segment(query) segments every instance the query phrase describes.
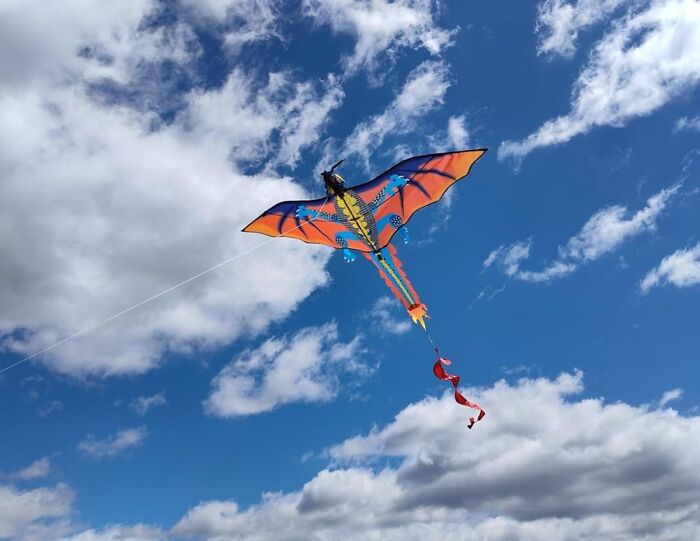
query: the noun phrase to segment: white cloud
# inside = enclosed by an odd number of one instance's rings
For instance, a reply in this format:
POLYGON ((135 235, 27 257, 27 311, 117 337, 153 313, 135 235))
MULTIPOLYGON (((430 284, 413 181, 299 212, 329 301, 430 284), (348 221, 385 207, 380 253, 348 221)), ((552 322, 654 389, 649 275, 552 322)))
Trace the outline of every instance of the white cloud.
POLYGON ((132 526, 112 525, 100 530, 90 529, 55 540, 57 541, 166 541, 167 535, 159 528, 141 524, 132 526))
POLYGON ((78 450, 84 454, 94 459, 99 460, 105 458, 112 458, 138 447, 142 445, 148 434, 145 426, 138 427, 121 430, 114 434, 103 439, 96 439, 92 434, 78 444, 78 450))
POLYGON ((412 329, 413 325, 406 316, 405 311, 398 309, 402 306, 394 299, 387 296, 383 296, 378 299, 372 307, 368 316, 372 319, 373 327, 383 333, 399 335, 404 334, 412 329))
POLYGON ((50 460, 46 457, 42 458, 37 460, 28 466, 18 471, 11 475, 12 478, 23 480, 31 480, 47 476, 51 470, 50 460))
POLYGON ((570 2, 559 0, 544 0, 538 7, 536 26, 536 33, 538 37, 538 44, 537 49, 538 55, 547 54, 572 57, 576 49, 576 41, 580 31, 603 21, 622 6, 631 0, 581 0, 570 2))
MULTIPOLYGON (((0 268, 0 345, 19 355, 29 355, 122 310, 225 259, 259 244, 263 238, 237 232, 257 214, 279 200, 303 198, 307 195, 301 186, 270 171, 245 175, 239 170, 253 160, 294 165, 301 151, 316 141, 328 115, 343 94, 332 80, 326 87, 299 80, 290 73, 272 73, 263 82, 237 68, 220 88, 194 90, 180 97, 183 107, 170 124, 163 124, 156 116, 128 104, 115 105, 90 91, 97 77, 116 82, 131 81, 130 90, 139 95, 147 66, 167 59, 186 68, 197 53, 172 44, 143 49, 143 40, 159 29, 142 23, 155 6, 145 1, 105 9, 100 2, 71 0, 70 6, 29 9, 10 5, 0 24, 13 32, 0 32, 8 50, 27 51, 21 67, 7 65, 13 54, 0 61, 4 90, 0 98, 0 215, 5 226, 0 229, 3 264, 0 268), (97 54, 79 54, 82 47, 109 51, 109 62, 97 54)), ((40 359, 51 369, 78 376, 141 373, 159 365, 166 350, 185 352, 230 344, 242 333, 261 332, 271 322, 285 317, 314 289, 328 283, 324 267, 331 251, 280 239, 92 333, 58 347, 40 359), (304 268, 304 273, 285 273, 287 268, 304 268)))
POLYGON ((457 116, 450 116, 448 123, 448 139, 451 144, 453 149, 463 149, 469 147, 470 135, 466 123, 466 119, 464 115, 457 116))
MULTIPOLYGON (((471 144, 471 138, 465 115, 449 116, 447 127, 444 133, 440 133, 428 136, 428 145, 435 151, 451 151, 469 148, 471 144)), ((401 154, 410 155, 408 151, 401 154)))
POLYGON ((228 152, 234 162, 245 163, 267 156, 274 150, 273 162, 294 166, 300 158, 300 152, 318 140, 330 112, 341 104, 344 94, 337 78, 330 75, 323 86, 324 92, 319 91, 316 85, 309 81, 301 82, 295 80, 291 73, 281 72, 270 73, 264 86, 239 69, 235 69, 228 77, 224 85, 216 90, 197 90, 191 93, 188 100, 188 109, 181 117, 188 138, 194 141, 206 140, 209 145, 223 153, 228 152), (272 134, 279 135, 278 148, 273 147, 272 134))
MULTIPOLYGON (((497 288, 494 286, 488 285, 482 289, 469 305, 469 310, 472 310, 475 305, 480 302, 489 302, 498 295, 503 292, 506 288, 505 284, 504 284, 497 288)), ((491 257, 494 252, 492 252, 484 263, 484 268, 486 268, 492 264, 491 257)))
POLYGON ((244 45, 273 38, 282 39, 278 29, 279 7, 279 1, 275 0, 182 0, 181 4, 204 23, 210 31, 214 29, 223 35, 224 42, 230 53, 237 53, 244 45))
POLYGON ((37 414, 41 417, 45 417, 53 413, 57 412, 62 411, 63 407, 63 402, 56 400, 52 400, 47 404, 43 406, 38 409, 37 414))
POLYGON ((355 154, 363 159, 365 168, 369 170, 369 159, 371 154, 380 147, 387 135, 406 133, 415 129, 415 120, 442 104, 449 84, 447 67, 444 63, 428 61, 421 64, 410 73, 404 85, 399 93, 382 114, 375 115, 357 125, 346 139, 340 150, 333 149, 331 156, 327 147, 324 161, 329 162, 336 156, 342 155, 347 158, 355 154))
POLYGON ((588 62, 574 84, 571 102, 571 111, 567 114, 545 122, 539 129, 521 141, 504 141, 498 151, 499 159, 513 158, 516 163, 536 148, 565 143, 575 136, 587 132, 597 126, 621 126, 633 118, 650 114, 678 95, 692 89, 700 79, 700 4, 695 0, 654 0, 643 10, 618 20, 593 49, 588 62))
MULTIPOLYGON (((161 7, 156 0, 137 0, 126 3, 104 3, 94 0, 67 0, 63 2, 47 4, 37 0, 23 2, 13 1, 3 3, 0 19, 0 49, 13 52, 0 58, 0 81, 5 89, 20 95, 27 89, 35 90, 39 86, 46 88, 70 83, 90 88, 98 97, 102 86, 121 91, 133 105, 145 110, 158 110, 176 103, 177 85, 181 76, 188 75, 201 50, 194 32, 185 22, 162 26, 141 23, 146 19, 156 17, 161 7)), ((108 92, 110 101, 115 101, 115 92, 108 92)), ((51 107, 51 99, 46 99, 44 105, 51 107)))
POLYGON ((339 341, 337 326, 331 323, 322 326, 305 328, 291 337, 269 339, 256 349, 239 355, 214 378, 210 395, 205 402, 207 413, 222 417, 231 417, 257 414, 274 409, 282 405, 297 402, 322 402, 332 400, 338 393, 338 375, 343 372, 365 372, 369 370, 360 359, 362 353, 359 336, 347 343, 339 341))
POLYGON ((382 58, 388 56, 391 61, 402 48, 415 48, 422 47, 435 56, 451 44, 452 32, 439 27, 434 19, 437 3, 431 0, 304 0, 304 12, 319 23, 329 25, 335 33, 351 34, 356 38, 355 50, 345 61, 345 68, 351 72, 364 68, 374 74, 377 68, 386 65, 380 63, 382 58))
POLYGON ((671 284, 677 287, 688 287, 693 285, 700 284, 700 243, 693 247, 679 250, 664 258, 658 266, 650 271, 643 279, 640 284, 641 290, 646 293, 653 287, 667 284, 671 284))
POLYGON ((674 132, 685 131, 683 130, 696 131, 700 131, 700 114, 690 118, 685 116, 680 118, 677 122, 674 128, 674 132))
POLYGON ((662 397, 659 402, 659 406, 662 407, 666 406, 669 402, 680 399, 683 394, 683 390, 679 388, 674 389, 670 390, 663 393, 662 397))
POLYGON ((60 535, 68 528, 68 520, 75 494, 66 486, 62 484, 58 484, 53 487, 45 487, 21 491, 9 485, 0 485, 0 539, 11 539, 15 541, 45 541, 49 535, 60 535))
POLYGON ((266 493, 260 503, 243 510, 232 500, 203 502, 190 510, 173 529, 174 535, 199 540, 252 540, 349 539, 498 541, 552 539, 598 540, 603 539, 667 540, 692 539, 700 526, 700 457, 695 450, 700 443, 700 417, 680 417, 676 412, 620 403, 607 404, 601 399, 574 397, 583 391, 582 375, 578 372, 553 379, 522 379, 514 386, 502 381, 487 389, 470 391, 470 395, 488 409, 488 417, 474 431, 465 430, 465 411, 455 404, 450 392, 440 398, 430 397, 404 408, 390 424, 345 441, 329 450, 337 469, 321 471, 298 491, 288 493, 266 493))
POLYGON ((160 392, 150 396, 144 396, 133 399, 129 405, 129 407, 139 414, 143 416, 153 407, 164 406, 168 404, 166 397, 164 392, 160 392))
MULTIPOLYGON (((91 0, 68 0, 59 4, 44 5, 40 2, 26 2, 12 1, 3 3, 0 21, 0 43, 3 49, 14 53, 3 55, 0 64, 0 80, 6 85, 21 85, 37 78, 50 78, 96 71, 108 65, 107 59, 118 47, 120 37, 130 36, 134 38, 138 22, 154 10, 155 3, 149 0, 133 2, 129 5, 117 3, 105 6, 91 0), (100 43, 100 49, 105 51, 104 61, 90 56, 75 54, 81 49, 88 49, 96 43, 100 43)), ((122 71, 117 69, 111 73, 122 71)))
POLYGON ((648 199, 645 207, 630 216, 627 208, 619 205, 607 207, 596 212, 584 225, 579 233, 570 238, 565 245, 558 247, 558 259, 552 262, 541 271, 524 270, 521 265, 530 255, 531 241, 520 241, 510 245, 499 246, 488 255, 483 264, 484 269, 498 262, 506 275, 525 281, 534 282, 545 282, 568 275, 576 270, 580 265, 597 259, 615 250, 630 238, 646 232, 655 231, 657 222, 668 201, 681 188, 679 183, 670 188, 662 190, 648 199))
POLYGON ((285 109, 283 117, 287 119, 284 125, 279 128, 282 141, 277 157, 277 163, 295 166, 300 158, 301 151, 313 144, 317 143, 329 118, 329 114, 342 104, 344 93, 337 77, 329 76, 324 86, 325 93, 321 95, 313 89, 311 82, 297 85, 297 97, 295 102, 287 103, 285 109))
POLYGON ((615 249, 628 238, 644 232, 654 231, 656 227, 656 222, 670 199, 679 189, 681 185, 676 185, 670 188, 662 190, 648 199, 646 206, 628 218, 628 210, 624 207, 618 205, 603 209, 592 216, 577 235, 571 238, 561 252, 562 256, 573 260, 591 261, 615 249))
POLYGON ((10 485, 0 485, 0 539, 16 541, 44 541, 48 540, 59 541, 165 541, 170 537, 159 528, 141 524, 127 526, 121 525, 109 525, 100 530, 90 529, 84 530, 85 526, 73 520, 74 511, 73 506, 76 495, 68 486, 60 483, 52 487, 42 487, 29 490, 19 490, 10 485))

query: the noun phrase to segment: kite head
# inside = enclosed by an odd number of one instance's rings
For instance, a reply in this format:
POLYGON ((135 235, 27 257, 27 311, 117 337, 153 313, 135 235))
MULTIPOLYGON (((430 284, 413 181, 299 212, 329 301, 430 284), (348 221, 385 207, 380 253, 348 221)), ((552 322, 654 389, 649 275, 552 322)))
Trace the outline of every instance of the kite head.
POLYGON ((344 179, 338 174, 333 171, 344 161, 342 159, 328 171, 321 172, 321 175, 324 181, 327 193, 330 196, 342 194, 345 190, 344 183, 344 179))

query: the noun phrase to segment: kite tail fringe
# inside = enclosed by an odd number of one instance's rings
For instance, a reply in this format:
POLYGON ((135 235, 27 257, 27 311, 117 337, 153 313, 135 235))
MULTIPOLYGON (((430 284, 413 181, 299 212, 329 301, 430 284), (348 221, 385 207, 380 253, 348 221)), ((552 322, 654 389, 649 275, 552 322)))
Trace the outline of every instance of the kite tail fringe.
POLYGON ((366 258, 372 262, 377 269, 380 275, 394 295, 402 304, 407 311, 414 323, 420 324, 423 329, 426 330, 425 319, 429 317, 427 313, 427 308, 421 301, 417 293, 413 287, 404 270, 396 249, 393 245, 390 244, 385 248, 373 253, 362 253, 366 258))
POLYGON ((452 364, 450 360, 440 356, 438 349, 434 347, 437 357, 437 359, 433 367, 433 372, 438 379, 445 381, 449 381, 453 384, 455 401, 463 406, 480 411, 476 417, 470 417, 467 428, 471 429, 474 425, 485 417, 486 413, 478 404, 470 401, 459 392, 458 387, 460 380, 460 376, 447 373, 444 366, 452 364))

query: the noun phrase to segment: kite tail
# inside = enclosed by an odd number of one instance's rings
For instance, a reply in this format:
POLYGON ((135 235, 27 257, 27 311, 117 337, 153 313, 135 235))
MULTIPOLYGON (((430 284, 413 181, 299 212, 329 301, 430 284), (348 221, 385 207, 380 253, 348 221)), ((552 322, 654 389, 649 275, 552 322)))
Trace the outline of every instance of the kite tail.
POLYGON ((436 347, 435 349, 437 359, 433 367, 433 372, 438 379, 451 382, 453 386, 455 395, 455 400, 460 404, 479 411, 477 417, 470 417, 467 428, 471 429, 475 423, 480 421, 487 413, 477 404, 470 401, 460 393, 457 389, 460 380, 460 376, 447 373, 443 366, 444 365, 450 365, 451 361, 440 356, 436 347))
POLYGON ((374 263, 379 273, 394 295, 403 305, 406 309, 414 322, 420 324, 423 329, 426 329, 424 318, 428 318, 427 312, 427 308, 420 300, 415 290, 405 274, 401 261, 399 260, 396 248, 391 244, 377 252, 368 253, 363 252, 364 256, 374 263))

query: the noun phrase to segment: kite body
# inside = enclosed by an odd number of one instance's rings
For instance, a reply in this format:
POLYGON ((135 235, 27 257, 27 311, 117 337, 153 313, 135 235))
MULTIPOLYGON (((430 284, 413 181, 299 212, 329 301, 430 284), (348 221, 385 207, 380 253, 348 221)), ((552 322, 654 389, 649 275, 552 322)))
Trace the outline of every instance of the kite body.
MULTIPOLYGON (((273 206, 248 225, 243 231, 261 233, 269 236, 294 238, 309 243, 326 245, 342 250, 346 262, 355 261, 357 251, 372 263, 396 298, 402 303, 412 320, 426 330, 427 310, 406 275, 391 240, 397 232, 402 231, 404 243, 409 241, 406 224, 417 210, 438 201, 453 184, 467 175, 473 164, 484 154, 485 148, 412 157, 399 163, 368 182, 349 188, 345 187, 343 177, 333 172, 340 162, 322 174, 326 187, 327 197, 313 200, 283 202, 273 206)), ((462 405, 480 410, 478 419, 471 418, 469 428, 486 414, 478 405, 468 401, 456 388, 460 377, 447 374, 441 366, 450 362, 439 355, 433 371, 439 379, 451 381, 455 388, 455 400, 462 405)), ((435 346, 428 333, 431 344, 435 346)))
POLYGON ((346 262, 352 262, 356 258, 354 251, 349 248, 351 242, 354 247, 359 243, 363 244, 362 254, 375 265, 380 275, 396 297, 404 306, 413 320, 425 328, 424 318, 427 317, 427 309, 421 302, 416 292, 406 276, 396 250, 391 244, 381 247, 380 239, 387 231, 390 237, 400 228, 404 234, 404 242, 408 242, 408 233, 401 216, 390 212, 377 220, 376 214, 386 197, 396 193, 410 181, 404 177, 395 174, 390 176, 390 181, 377 192, 372 201, 367 202, 352 189, 345 189, 333 194, 332 201, 335 212, 331 214, 323 211, 308 210, 304 205, 300 205, 295 213, 297 217, 339 223, 344 229, 335 233, 335 243, 342 248, 346 262))

